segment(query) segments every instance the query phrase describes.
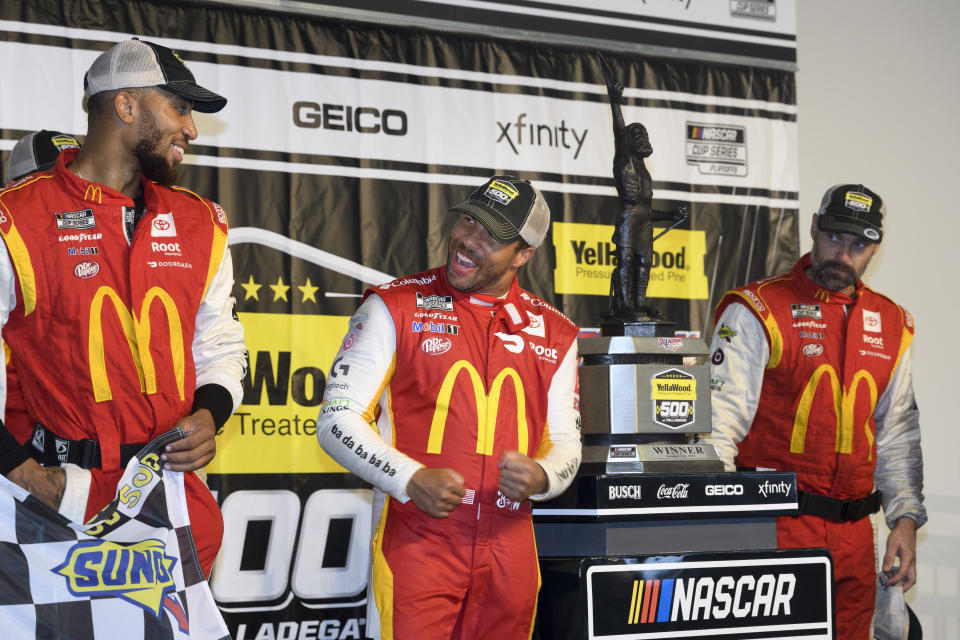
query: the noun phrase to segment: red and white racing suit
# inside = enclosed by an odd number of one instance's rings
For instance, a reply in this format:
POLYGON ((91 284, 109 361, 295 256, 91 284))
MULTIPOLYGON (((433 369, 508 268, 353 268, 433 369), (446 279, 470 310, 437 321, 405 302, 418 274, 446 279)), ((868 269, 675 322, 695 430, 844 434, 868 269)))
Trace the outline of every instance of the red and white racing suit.
POLYGON ((521 289, 515 281, 504 299, 459 292, 447 284, 442 267, 371 289, 355 315, 331 370, 318 423, 318 441, 334 459, 375 487, 371 593, 368 599, 367 635, 376 638, 530 638, 540 580, 529 501, 515 502, 498 492, 499 462, 503 453, 514 449, 536 460, 546 472, 550 487, 532 500, 546 500, 559 494, 572 482, 581 458, 577 385, 576 326, 552 306, 521 289), (466 497, 447 519, 435 519, 418 510, 405 491, 412 474, 423 467, 454 469, 465 478, 466 497))
MULTIPOLYGON (((900 517, 912 517, 920 527, 927 519, 923 505, 920 432, 910 367, 910 347, 914 331, 912 316, 891 300, 858 282, 853 297, 821 288, 803 273, 811 258, 805 254, 788 274, 767 278, 727 293, 716 309, 712 354, 712 440, 730 472, 737 466, 796 471, 800 490, 839 499, 861 499, 877 488, 881 492, 885 518, 891 529, 900 517)), ((873 532, 869 517, 852 522, 838 522, 813 515, 777 518, 779 548, 826 547, 833 555, 838 639, 867 640, 875 601, 876 575, 873 532)))
MULTIPOLYGON (((192 412, 195 389, 215 384, 229 391, 235 410, 242 397, 241 381, 245 367, 243 329, 233 316, 232 275, 225 215, 219 206, 184 189, 163 187, 142 178, 145 213, 129 238, 126 218, 133 215, 133 200, 107 187, 83 180, 65 168, 79 151, 65 150, 52 170, 31 175, 0 192, 0 325, 14 361, 27 420, 13 419, 7 427, 19 442, 29 442, 33 420, 67 440, 92 439, 99 442, 103 466, 84 474, 69 473, 61 510, 86 520, 113 500, 121 474, 120 445, 146 443, 192 412)), ((207 487, 191 472, 184 479, 194 537, 205 572, 209 572, 222 538, 222 516, 207 487)))

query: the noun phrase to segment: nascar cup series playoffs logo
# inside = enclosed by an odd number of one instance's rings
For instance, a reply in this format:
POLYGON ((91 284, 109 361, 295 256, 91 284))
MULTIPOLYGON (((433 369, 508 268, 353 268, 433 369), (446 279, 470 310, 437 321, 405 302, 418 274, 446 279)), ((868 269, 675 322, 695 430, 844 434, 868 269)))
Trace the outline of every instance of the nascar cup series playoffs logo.
POLYGON ((695 165, 702 175, 713 175, 747 176, 747 149, 745 139, 745 128, 741 126, 686 122, 686 164, 695 165))

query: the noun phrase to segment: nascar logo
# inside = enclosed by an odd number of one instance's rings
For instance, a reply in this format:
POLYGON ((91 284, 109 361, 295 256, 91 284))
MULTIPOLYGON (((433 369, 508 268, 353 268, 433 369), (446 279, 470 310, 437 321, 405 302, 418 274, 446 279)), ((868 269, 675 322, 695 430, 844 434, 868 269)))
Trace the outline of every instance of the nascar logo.
POLYGON ((634 580, 630 607, 627 616, 627 623, 632 625, 650 623, 698 620, 722 620, 731 616, 736 618, 753 617, 787 616, 791 614, 790 603, 796 589, 796 577, 791 573, 765 574, 756 577, 751 575, 711 577, 634 580))

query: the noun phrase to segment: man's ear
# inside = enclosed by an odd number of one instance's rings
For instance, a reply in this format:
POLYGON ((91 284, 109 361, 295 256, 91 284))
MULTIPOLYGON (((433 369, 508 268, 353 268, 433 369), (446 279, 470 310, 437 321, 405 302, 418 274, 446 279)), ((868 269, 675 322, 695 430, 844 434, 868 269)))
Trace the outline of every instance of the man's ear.
POLYGON ((815 238, 818 227, 818 214, 814 213, 812 217, 811 227, 810 228, 810 232, 811 238, 815 238))
POLYGON ((513 260, 512 265, 513 269, 518 269, 528 262, 530 258, 534 255, 536 248, 531 246, 518 251, 513 260))
POLYGON ((120 120, 127 124, 131 124, 135 119, 137 114, 138 104, 136 97, 132 92, 125 90, 120 90, 115 94, 113 102, 115 113, 120 120))

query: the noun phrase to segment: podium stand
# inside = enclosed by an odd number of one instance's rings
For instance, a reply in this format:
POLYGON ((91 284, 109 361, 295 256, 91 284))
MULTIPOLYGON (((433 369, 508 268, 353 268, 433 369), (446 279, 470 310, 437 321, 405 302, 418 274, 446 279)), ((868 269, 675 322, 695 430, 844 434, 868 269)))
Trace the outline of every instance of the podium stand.
POLYGON ((533 514, 542 581, 534 638, 555 640, 704 637, 717 633, 726 638, 775 638, 802 632, 803 638, 833 638, 832 565, 827 550, 776 551, 776 516, 797 513, 797 491, 794 473, 749 472, 705 474, 654 474, 579 476, 569 490, 555 500, 534 505, 533 514))
POLYGON ((583 462, 571 486, 554 500, 532 505, 542 582, 533 637, 543 640, 697 638, 719 635, 726 640, 797 636, 827 640, 833 637, 832 564, 827 550, 777 551, 776 516, 796 514, 798 498, 795 474, 778 472, 726 473, 712 446, 692 440, 711 431, 709 352, 702 340, 641 335, 580 339, 583 462))

